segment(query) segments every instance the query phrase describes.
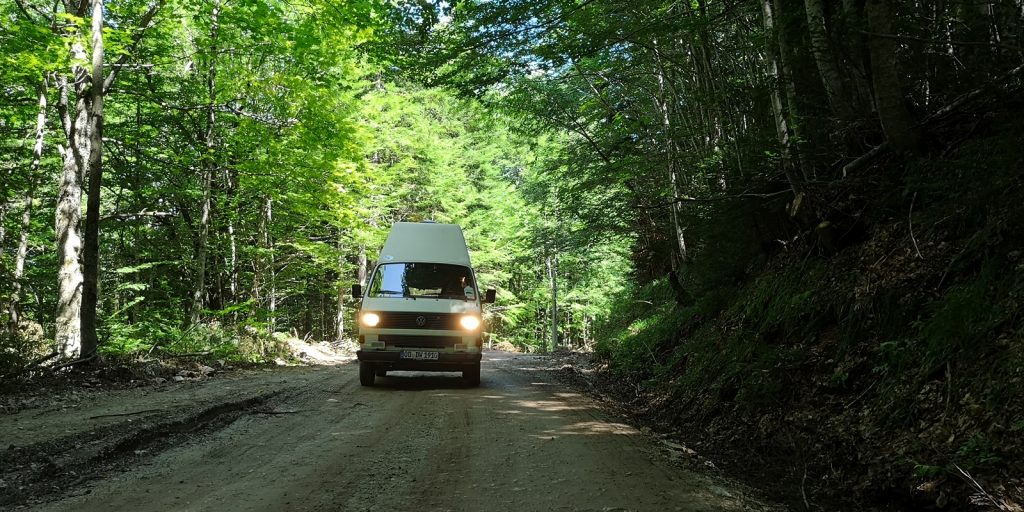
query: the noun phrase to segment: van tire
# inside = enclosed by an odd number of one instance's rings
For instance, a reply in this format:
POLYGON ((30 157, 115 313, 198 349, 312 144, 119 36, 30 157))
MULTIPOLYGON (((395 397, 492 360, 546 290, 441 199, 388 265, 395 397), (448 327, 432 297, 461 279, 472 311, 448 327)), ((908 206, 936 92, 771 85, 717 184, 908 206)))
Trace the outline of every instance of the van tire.
POLYGON ((481 371, 479 363, 474 366, 463 370, 462 375, 467 385, 471 387, 479 387, 481 382, 481 371))
POLYGON ((373 386, 375 378, 375 369, 372 364, 365 362, 359 362, 359 378, 361 386, 373 386))

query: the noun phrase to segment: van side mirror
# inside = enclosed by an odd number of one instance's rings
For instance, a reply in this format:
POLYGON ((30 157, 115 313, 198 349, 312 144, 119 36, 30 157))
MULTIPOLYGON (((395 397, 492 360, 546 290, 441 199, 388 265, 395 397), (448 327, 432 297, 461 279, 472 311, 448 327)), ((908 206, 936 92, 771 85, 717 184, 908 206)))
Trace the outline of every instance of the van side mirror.
POLYGON ((361 285, 359 284, 353 284, 352 287, 352 296, 354 300, 358 300, 362 298, 362 292, 361 285))
POLYGON ((485 297, 483 302, 490 304, 496 301, 496 289, 487 289, 485 293, 485 297))

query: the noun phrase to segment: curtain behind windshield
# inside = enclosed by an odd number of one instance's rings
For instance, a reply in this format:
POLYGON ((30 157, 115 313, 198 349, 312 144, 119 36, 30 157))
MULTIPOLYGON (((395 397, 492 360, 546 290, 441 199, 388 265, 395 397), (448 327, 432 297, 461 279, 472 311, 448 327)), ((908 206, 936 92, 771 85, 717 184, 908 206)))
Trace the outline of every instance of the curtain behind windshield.
POLYGON ((370 296, 379 297, 422 297, 472 300, 476 299, 476 291, 469 268, 457 265, 430 263, 391 263, 379 266, 371 282, 370 296))

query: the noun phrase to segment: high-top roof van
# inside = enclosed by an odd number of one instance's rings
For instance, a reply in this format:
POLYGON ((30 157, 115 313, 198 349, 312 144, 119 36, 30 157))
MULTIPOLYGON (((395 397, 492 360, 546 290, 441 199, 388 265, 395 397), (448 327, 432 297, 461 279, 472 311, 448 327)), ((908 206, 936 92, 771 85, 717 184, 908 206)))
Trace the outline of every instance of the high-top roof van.
POLYGON ((362 298, 358 314, 360 382, 363 386, 373 386, 376 376, 385 376, 388 370, 451 371, 462 372, 463 379, 471 386, 479 386, 482 342, 482 303, 494 302, 495 290, 488 290, 482 298, 461 228, 454 224, 398 222, 393 225, 365 289, 358 284, 353 286, 353 297, 362 298))

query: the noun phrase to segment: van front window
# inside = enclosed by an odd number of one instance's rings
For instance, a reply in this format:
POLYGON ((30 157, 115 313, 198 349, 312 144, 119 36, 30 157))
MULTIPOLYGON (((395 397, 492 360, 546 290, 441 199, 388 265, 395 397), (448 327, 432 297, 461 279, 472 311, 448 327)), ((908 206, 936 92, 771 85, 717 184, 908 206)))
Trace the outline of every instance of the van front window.
POLYGON ((415 297, 475 300, 476 290, 470 269, 464 266, 433 263, 390 263, 379 265, 370 283, 369 295, 373 297, 415 297))

